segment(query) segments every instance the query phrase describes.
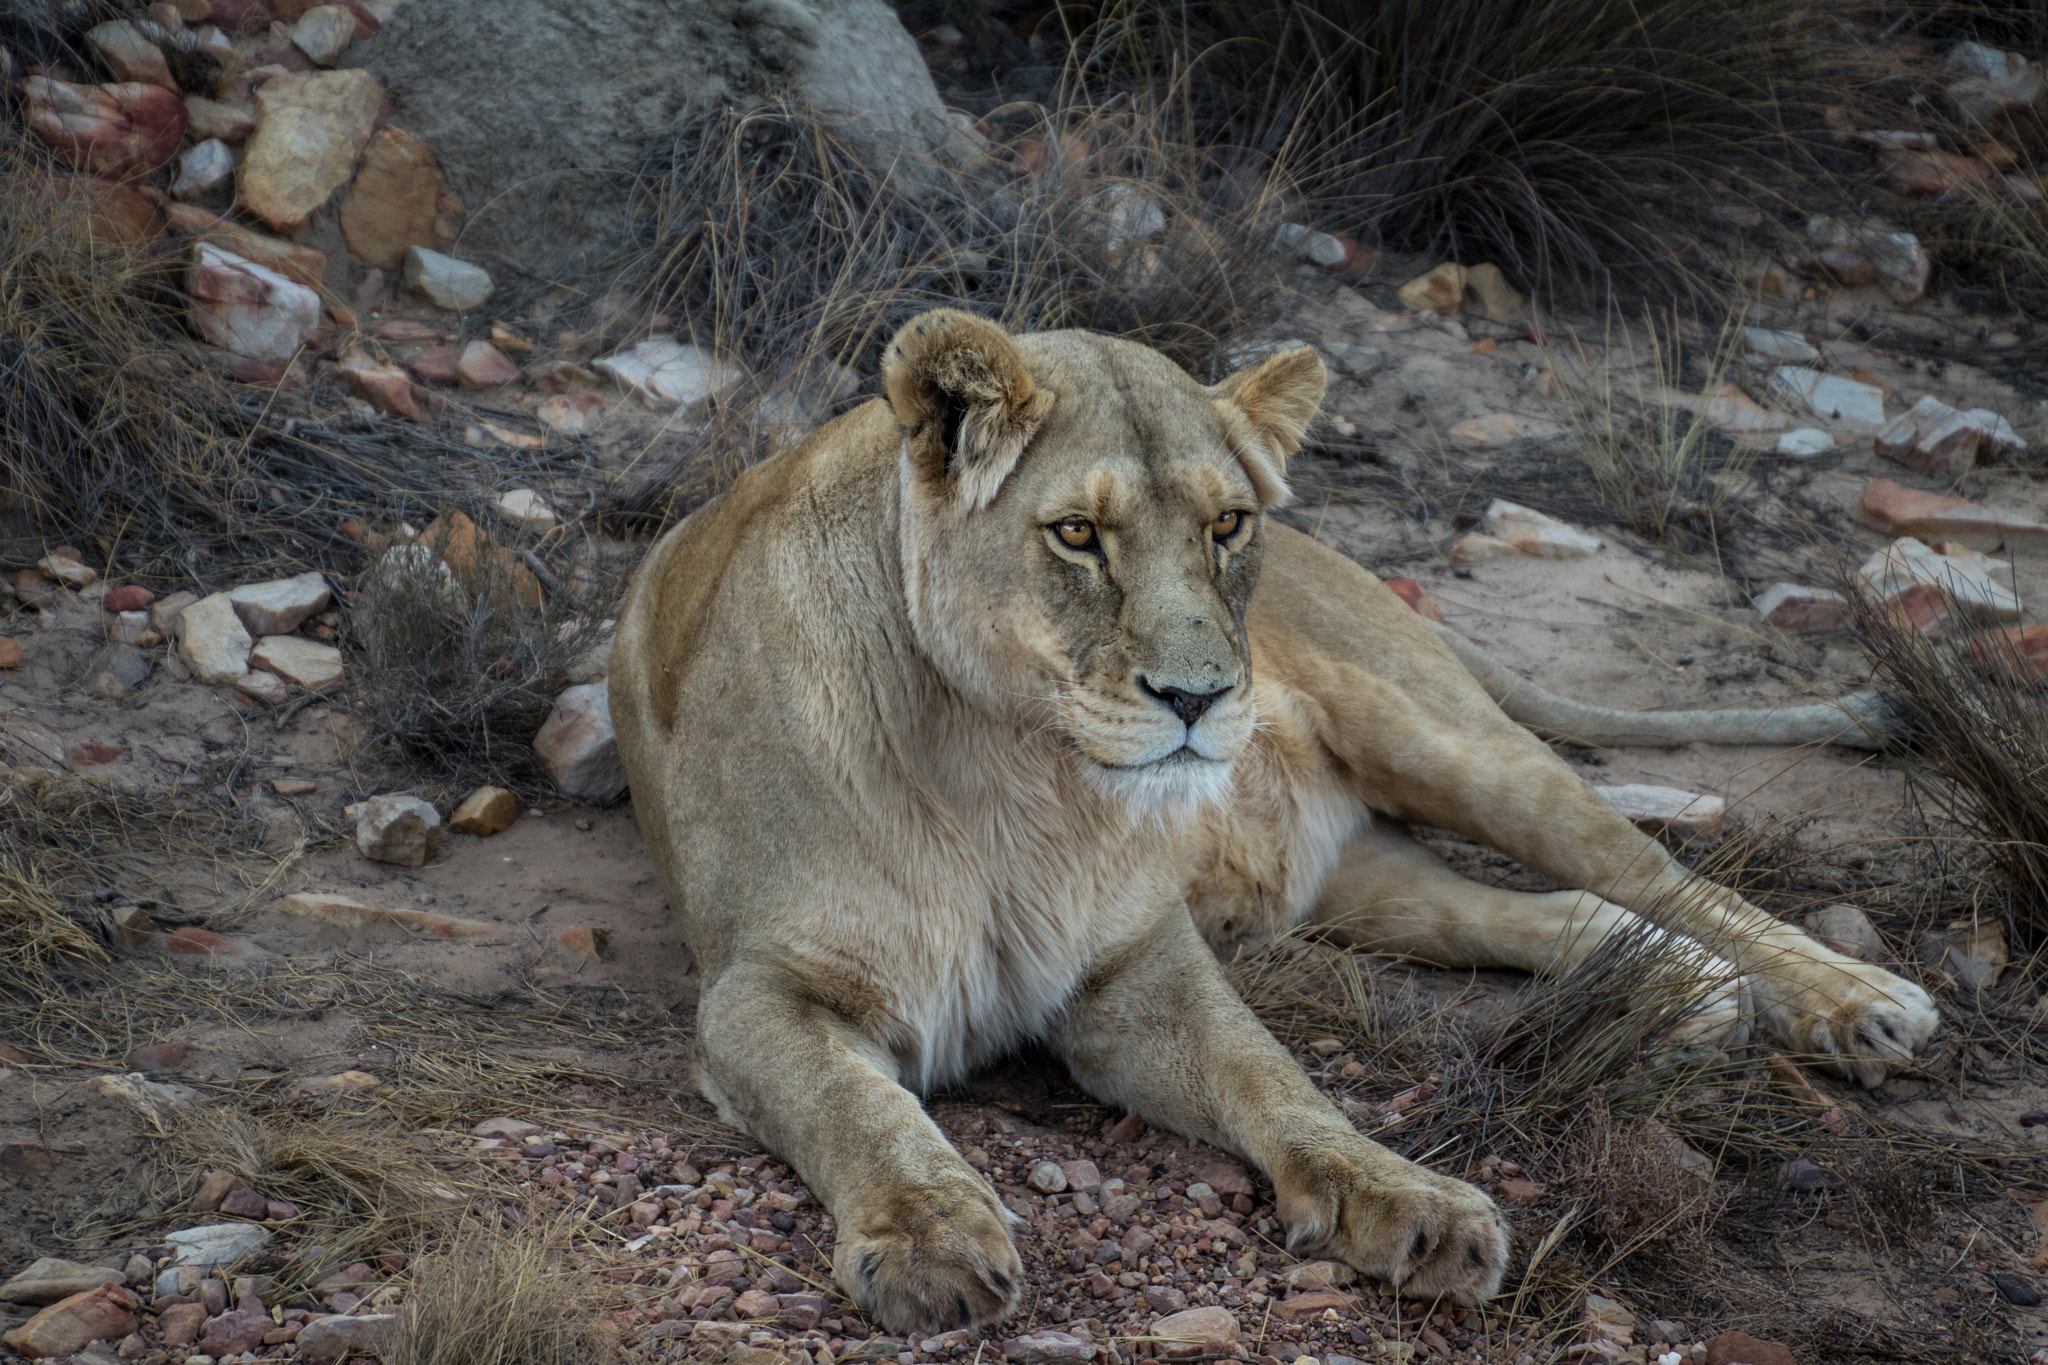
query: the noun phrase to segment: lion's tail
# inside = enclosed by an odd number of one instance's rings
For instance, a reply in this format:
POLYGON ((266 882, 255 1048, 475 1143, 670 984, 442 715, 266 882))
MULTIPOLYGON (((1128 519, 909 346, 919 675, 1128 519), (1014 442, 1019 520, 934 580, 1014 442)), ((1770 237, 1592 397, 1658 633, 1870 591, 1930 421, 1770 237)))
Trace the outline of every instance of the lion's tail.
POLYGON ((1830 702, 1765 708, 1636 712, 1585 704, 1548 692, 1513 672, 1476 645, 1445 625, 1430 623, 1460 661, 1510 718, 1540 735, 1601 747, 1676 745, 1695 742, 1740 745, 1790 746, 1826 743, 1868 750, 1888 748, 1898 737, 1895 707, 1876 691, 1861 691, 1830 702))

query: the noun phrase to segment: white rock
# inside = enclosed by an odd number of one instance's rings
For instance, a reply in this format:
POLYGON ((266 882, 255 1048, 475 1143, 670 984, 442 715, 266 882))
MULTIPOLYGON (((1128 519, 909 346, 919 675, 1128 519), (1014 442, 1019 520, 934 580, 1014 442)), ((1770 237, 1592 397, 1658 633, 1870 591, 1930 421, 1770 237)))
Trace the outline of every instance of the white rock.
POLYGON ((320 572, 309 572, 289 578, 245 585, 231 590, 228 595, 238 617, 252 636, 285 635, 297 629, 308 617, 326 608, 333 600, 326 579, 320 572))
POLYGON ((583 801, 607 802, 625 793, 627 782, 609 715, 608 683, 572 685, 560 694, 551 713, 533 740, 533 747, 563 795, 583 801))
POLYGON ((1343 241, 1331 234, 1320 232, 1311 232, 1301 239, 1296 249, 1304 259, 1327 270, 1333 270, 1344 265, 1350 254, 1343 241))
POLYGON ((144 1116, 158 1122, 164 1121, 172 1110, 192 1105, 199 1100, 198 1092, 182 1085, 153 1081, 138 1072, 123 1074, 107 1074, 96 1077, 92 1083, 99 1094, 125 1102, 144 1116))
POLYGON ((253 642, 226 593, 215 593, 185 608, 176 619, 177 655, 202 682, 230 685, 249 671, 247 661, 253 642))
POLYGON ((1916 584, 1930 584, 1945 593, 1959 612, 1979 622, 2010 623, 2019 620, 2022 606, 2016 593, 1989 576, 1996 562, 1984 554, 1942 555, 1915 538, 1902 538, 1875 552, 1858 571, 1880 599, 1890 599, 1916 584))
POLYGON ((1489 507, 1480 524, 1482 532, 1510 545, 1520 553, 1545 558, 1583 558, 1599 550, 1602 544, 1599 539, 1533 509, 1497 499, 1489 507))
POLYGON ((597 642, 571 662, 567 670, 570 682, 579 684, 603 681, 608 677, 609 662, 616 640, 615 630, 603 634, 597 642))
POLYGON ((1813 362, 1820 360, 1820 352, 1799 333, 1791 331, 1746 327, 1744 331, 1746 344, 1751 351, 1768 359, 1799 363, 1813 362))
POLYGON ((244 694, 274 706, 286 704, 290 697, 290 692, 283 679, 275 673, 252 669, 234 680, 233 687, 244 694))
POLYGON ((374 1356, 380 1359, 390 1359, 399 1343, 402 1315, 393 1313, 354 1315, 333 1315, 311 1319, 302 1327, 294 1348, 300 1358, 340 1360, 352 1356, 374 1356))
POLYGON ((170 1233, 162 1239, 171 1248, 174 1266, 195 1266, 202 1270, 228 1268, 269 1243, 272 1233, 258 1226, 245 1223, 226 1223, 199 1227, 170 1233))
POLYGON ((345 807, 344 814, 356 821, 356 838, 360 852, 368 859, 403 866, 421 867, 438 852, 443 831, 441 819, 432 804, 406 794, 384 794, 345 807))
POLYGON ((1931 276, 1932 260, 1915 235, 1894 229, 1878 218, 1857 222, 1818 215, 1808 221, 1807 237, 1818 250, 1849 250, 1869 261, 1893 300, 1902 304, 1912 304, 1925 294, 1931 276))
POLYGON ((1034 1166, 1029 1175, 1027 1183, 1032 1189, 1044 1194, 1057 1194, 1067 1190, 1067 1181, 1064 1173, 1057 1162, 1043 1161, 1034 1166))
POLYGON ((178 171, 170 189, 172 197, 183 200, 199 196, 230 178, 234 171, 234 156, 227 144, 219 139, 207 139, 185 150, 178 158, 178 171))
POLYGON ((1874 435, 1886 427, 1882 389, 1857 381, 1796 366, 1780 366, 1774 373, 1772 387, 1779 395, 1798 399, 1812 412, 1853 433, 1874 435))
POLYGON ((335 5, 322 5, 306 10, 291 30, 291 41, 318 66, 334 66, 354 42, 356 25, 355 17, 347 7, 335 5))
POLYGON ((1722 829, 1726 808, 1723 798, 1643 783, 1613 786, 1596 786, 1596 792, 1633 823, 1651 831, 1682 839, 1722 829))
POLYGON ((1985 450, 2023 453, 2028 445, 2000 416, 1987 409, 1957 410, 1931 395, 1925 395, 1876 435, 1875 453, 1930 477, 1952 479, 1970 471, 1985 450))
POLYGON ((146 609, 118 613, 109 623, 108 638, 116 643, 134 644, 141 643, 143 635, 155 633, 150 614, 146 609))
POLYGON ((1801 428, 1783 433, 1777 439, 1776 449, 1779 454, 1801 459, 1813 457, 1835 449, 1836 443, 1832 435, 1818 428, 1801 428))
POLYGON ((692 408, 729 390, 745 377, 742 368, 698 347, 685 345, 665 336, 648 339, 625 351, 593 362, 593 368, 606 374, 649 405, 661 409, 681 407, 692 408))
POLYGON ((1772 625, 1787 631, 1824 631, 1837 629, 1848 620, 1851 605, 1846 597, 1833 591, 1780 582, 1772 586, 1756 598, 1753 605, 1772 625))
POLYGON ((317 292, 206 241, 195 245, 193 261, 184 280, 194 327, 207 342, 236 354, 284 365, 315 335, 321 321, 321 303, 317 292))
POLYGON ((531 530, 546 531, 556 527, 558 519, 553 509, 544 497, 531 488, 519 488, 501 494, 496 500, 496 506, 501 515, 514 522, 531 530))
POLYGON ((260 639, 251 653, 249 661, 253 670, 261 670, 290 681, 308 690, 317 690, 340 681, 344 672, 341 652, 332 646, 292 635, 273 635, 260 639))
POLYGON ((51 555, 38 560, 37 567, 44 575, 63 585, 74 588, 82 588, 90 586, 97 581, 98 575, 96 571, 78 561, 61 556, 51 555))
POLYGON ((441 308, 458 312, 479 308, 492 294, 494 287, 491 277, 481 267, 417 246, 408 246, 402 274, 406 284, 441 308))
POLYGON ((1453 564, 1462 567, 1520 556, 1520 551, 1507 542, 1490 536, 1474 533, 1462 537, 1451 549, 1449 557, 1453 564))

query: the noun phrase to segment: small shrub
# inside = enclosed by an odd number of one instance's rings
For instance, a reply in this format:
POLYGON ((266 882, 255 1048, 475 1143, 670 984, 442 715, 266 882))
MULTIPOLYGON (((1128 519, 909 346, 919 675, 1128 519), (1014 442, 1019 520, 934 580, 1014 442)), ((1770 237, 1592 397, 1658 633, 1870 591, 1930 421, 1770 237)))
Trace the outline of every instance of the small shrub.
MULTIPOLYGON (((452 512, 427 529, 432 544, 400 544, 383 551, 364 576, 348 620, 352 641, 360 653, 357 702, 379 738, 407 758, 426 761, 453 781, 492 782, 521 791, 536 790, 545 782, 529 744, 558 693, 583 672, 594 651, 603 646, 616 592, 602 575, 585 575, 589 591, 545 591, 511 546, 490 544, 467 518, 452 512)), ((576 582, 573 568, 561 582, 576 582)))

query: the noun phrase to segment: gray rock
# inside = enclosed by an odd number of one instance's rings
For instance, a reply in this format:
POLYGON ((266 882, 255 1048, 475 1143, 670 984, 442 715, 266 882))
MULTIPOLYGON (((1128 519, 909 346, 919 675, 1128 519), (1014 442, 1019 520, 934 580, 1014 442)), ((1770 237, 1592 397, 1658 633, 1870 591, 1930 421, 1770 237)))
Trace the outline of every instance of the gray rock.
POLYGON ((184 608, 176 619, 177 655, 200 681, 218 684, 232 683, 248 671, 247 659, 254 641, 243 626, 227 593, 215 593, 184 608))
POLYGON ((1867 962, 1883 961, 1887 954, 1883 939, 1865 912, 1853 905, 1837 904, 1825 907, 1805 917, 1804 926, 1826 946, 1845 955, 1867 962))
POLYGON ((880 153, 960 155, 969 144, 950 120, 916 45, 884 0, 613 0, 599 7, 577 0, 499 0, 483 25, 468 6, 413 3, 396 9, 375 39, 350 50, 341 64, 373 71, 397 108, 396 122, 435 149, 458 196, 473 209, 464 240, 488 251, 529 249, 536 240, 573 250, 597 245, 622 226, 627 177, 648 153, 670 145, 694 108, 742 98, 767 83, 793 90, 811 104, 837 114, 836 131, 880 153))
POLYGON ((339 1315, 315 1318, 303 1325, 296 1342, 296 1352, 300 1357, 339 1359, 353 1355, 389 1356, 398 1345, 402 1317, 398 1314, 339 1315))
POLYGON ((288 634, 295 630, 311 615, 326 608, 331 601, 331 592, 323 574, 309 572, 294 577, 245 585, 231 590, 228 597, 247 632, 253 637, 288 634))
POLYGON ((611 802, 626 791, 627 781, 609 714, 608 683, 591 683, 565 688, 532 744, 561 793, 573 799, 595 802, 611 802))
POLYGON ((344 813, 355 820, 358 849, 370 860, 404 866, 421 867, 439 851, 443 825, 433 805, 410 795, 386 794, 347 806, 344 813))
POLYGON ((1064 1192, 1068 1187, 1065 1174, 1057 1162, 1045 1161, 1037 1164, 1030 1172, 1027 1183, 1032 1189, 1044 1194, 1056 1194, 1064 1192))
POLYGON ((227 1268, 269 1243, 273 1234, 262 1228, 248 1223, 226 1223, 193 1228, 171 1233, 163 1239, 171 1249, 174 1268, 197 1268, 202 1271, 227 1268))
MULTIPOLYGON (((105 698, 117 698, 147 680, 155 666, 149 654, 131 644, 117 642, 110 645, 97 656, 80 684, 88 694, 105 698)), ((125 613, 139 617, 143 613, 125 613)))
POLYGON ((406 284, 439 307, 456 312, 470 311, 479 307, 492 295, 494 284, 489 274, 481 267, 422 247, 412 246, 407 248, 403 273, 406 284))

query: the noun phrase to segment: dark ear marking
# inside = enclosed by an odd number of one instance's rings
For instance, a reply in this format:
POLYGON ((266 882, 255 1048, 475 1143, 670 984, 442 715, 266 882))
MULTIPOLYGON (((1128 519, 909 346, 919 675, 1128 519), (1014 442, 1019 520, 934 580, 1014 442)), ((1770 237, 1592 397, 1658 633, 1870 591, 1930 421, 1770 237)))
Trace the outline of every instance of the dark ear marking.
POLYGON ((990 503, 1027 445, 1052 411, 1054 395, 1036 385, 1009 334, 993 322, 954 310, 934 310, 906 324, 887 349, 883 375, 888 401, 906 435, 905 451, 915 475, 928 484, 948 483, 959 505, 972 512, 990 503))

